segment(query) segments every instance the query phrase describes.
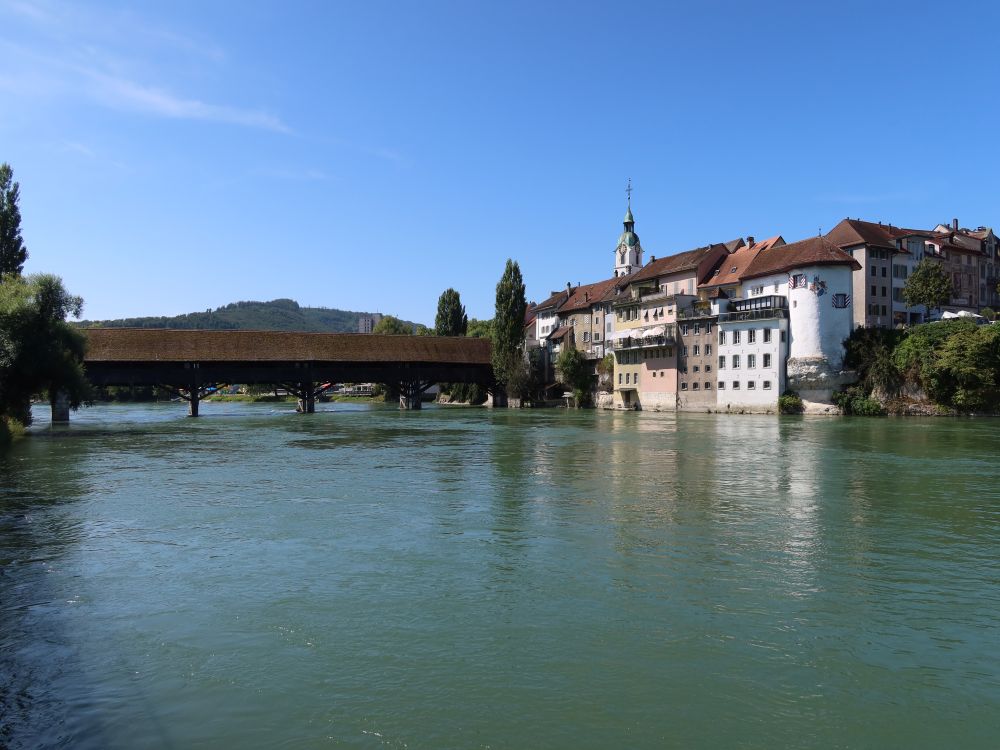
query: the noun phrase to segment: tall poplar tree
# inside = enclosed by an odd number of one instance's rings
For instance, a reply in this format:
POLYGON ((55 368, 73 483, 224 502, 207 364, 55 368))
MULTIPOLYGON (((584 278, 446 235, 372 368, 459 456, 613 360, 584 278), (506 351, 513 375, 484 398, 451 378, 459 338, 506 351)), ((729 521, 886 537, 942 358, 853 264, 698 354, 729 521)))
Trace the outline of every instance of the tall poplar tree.
POLYGON ((515 261, 508 258, 504 273, 496 288, 496 302, 493 326, 493 340, 492 361, 495 379, 503 386, 512 386, 524 379, 518 377, 524 367, 522 354, 524 341, 524 320, 527 304, 525 294, 525 287, 519 267, 515 261))
POLYGON ((442 293, 439 299, 437 312, 435 320, 435 328, 434 333, 439 336, 465 336, 468 328, 468 318, 464 307, 461 303, 460 295, 456 290, 449 288, 442 293))
POLYGON ((20 231, 21 217, 19 207, 19 183, 13 181, 13 171, 9 164, 4 163, 0 165, 0 279, 13 276, 20 276, 28 254, 20 231))

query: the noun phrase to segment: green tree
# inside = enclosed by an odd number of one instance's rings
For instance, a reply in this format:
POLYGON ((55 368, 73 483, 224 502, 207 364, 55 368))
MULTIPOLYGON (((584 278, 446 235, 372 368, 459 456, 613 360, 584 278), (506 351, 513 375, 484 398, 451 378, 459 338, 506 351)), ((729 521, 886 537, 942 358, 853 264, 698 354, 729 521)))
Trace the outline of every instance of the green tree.
POLYGON ((60 391, 67 396, 73 409, 89 398, 90 390, 84 375, 83 364, 85 338, 81 332, 65 321, 68 316, 79 317, 82 310, 82 298, 69 294, 58 277, 50 275, 33 275, 26 278, 15 276, 0 281, 0 416, 28 425, 31 421, 30 400, 34 396, 46 393, 52 396, 60 391))
POLYGON ((522 353, 524 338, 523 334, 525 311, 527 306, 524 283, 518 264, 514 261, 508 258, 504 273, 496 288, 495 316, 493 322, 492 360, 494 375, 499 384, 504 387, 518 385, 520 380, 519 376, 523 363, 522 353))
POLYGON ((469 337, 480 338, 492 338, 493 332, 493 319, 483 320, 471 319, 468 324, 466 335, 469 337))
POLYGON ((917 266, 907 280, 902 291, 903 299, 909 307, 924 305, 929 309, 938 309, 949 302, 953 292, 952 282, 947 273, 939 263, 926 257, 917 266))
POLYGON ((373 329, 373 334, 406 335, 414 335, 413 327, 397 318, 396 317, 387 315, 380 319, 373 329))
POLYGON ((980 310, 980 314, 988 320, 993 321, 997 319, 997 312, 993 308, 989 307, 984 307, 980 310))
POLYGON ((589 404, 594 380, 591 367, 581 351, 567 344, 563 346, 556 360, 556 369, 559 380, 562 384, 572 390, 576 402, 578 406, 589 404))
POLYGON ((13 181, 13 171, 8 163, 2 163, 0 167, 0 279, 10 276, 20 276, 28 254, 20 232, 21 217, 19 207, 19 183, 13 181))
POLYGON ((437 336, 465 336, 468 328, 468 318, 464 307, 461 303, 460 295, 456 290, 449 288, 442 293, 439 298, 434 331, 437 336))

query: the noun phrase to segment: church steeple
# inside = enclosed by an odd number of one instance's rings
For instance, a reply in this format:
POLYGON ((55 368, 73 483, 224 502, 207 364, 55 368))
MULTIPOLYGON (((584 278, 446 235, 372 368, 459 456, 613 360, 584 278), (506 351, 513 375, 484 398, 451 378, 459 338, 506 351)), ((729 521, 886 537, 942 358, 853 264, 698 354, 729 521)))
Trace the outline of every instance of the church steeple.
POLYGON ((627 198, 627 211, 623 223, 623 231, 619 239, 615 254, 615 264, 614 273, 615 277, 627 275, 642 266, 642 248, 638 236, 634 231, 634 219, 631 209, 630 199, 632 190, 630 177, 626 188, 627 198))

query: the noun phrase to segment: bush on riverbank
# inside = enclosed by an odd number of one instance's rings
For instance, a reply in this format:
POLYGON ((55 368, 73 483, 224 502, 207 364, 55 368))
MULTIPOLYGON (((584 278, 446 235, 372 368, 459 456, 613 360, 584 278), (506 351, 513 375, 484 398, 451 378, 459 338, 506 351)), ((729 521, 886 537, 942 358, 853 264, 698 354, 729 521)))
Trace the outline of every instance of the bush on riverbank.
POLYGON ((990 325, 980 326, 971 321, 957 319, 920 325, 903 331, 889 331, 874 329, 857 329, 845 343, 845 364, 859 373, 859 384, 835 395, 835 402, 848 414, 885 414, 887 405, 897 404, 899 393, 909 394, 911 401, 925 399, 938 407, 959 412, 1000 412, 1000 326, 990 325))
POLYGON ((780 414, 801 414, 804 410, 804 405, 800 396, 795 391, 787 390, 778 398, 778 410, 780 414))

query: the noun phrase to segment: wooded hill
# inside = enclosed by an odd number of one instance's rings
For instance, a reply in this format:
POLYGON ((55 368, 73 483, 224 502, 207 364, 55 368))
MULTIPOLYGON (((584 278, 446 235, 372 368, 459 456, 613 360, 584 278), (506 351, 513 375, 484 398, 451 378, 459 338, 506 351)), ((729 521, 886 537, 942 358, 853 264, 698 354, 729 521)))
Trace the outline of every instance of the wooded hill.
POLYGON ((117 327, 228 330, 256 330, 318 332, 358 332, 358 319, 364 313, 321 307, 302 307, 292 299, 278 299, 270 301, 240 301, 211 310, 174 316, 128 318, 115 320, 93 321, 85 320, 76 324, 82 327, 117 327))

